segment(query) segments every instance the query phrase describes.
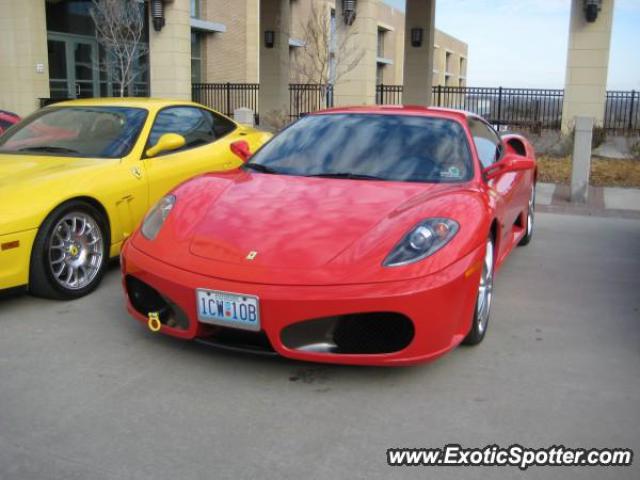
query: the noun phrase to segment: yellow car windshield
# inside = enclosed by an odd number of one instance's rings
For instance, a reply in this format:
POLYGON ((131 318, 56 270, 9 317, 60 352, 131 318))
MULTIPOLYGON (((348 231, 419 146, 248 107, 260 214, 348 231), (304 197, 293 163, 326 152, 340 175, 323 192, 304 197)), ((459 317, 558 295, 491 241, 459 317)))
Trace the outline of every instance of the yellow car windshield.
POLYGON ((117 158, 127 155, 135 143, 147 116, 146 109, 122 107, 51 107, 36 112, 4 135, 0 140, 0 153, 36 154, 78 157, 107 158, 117 158))

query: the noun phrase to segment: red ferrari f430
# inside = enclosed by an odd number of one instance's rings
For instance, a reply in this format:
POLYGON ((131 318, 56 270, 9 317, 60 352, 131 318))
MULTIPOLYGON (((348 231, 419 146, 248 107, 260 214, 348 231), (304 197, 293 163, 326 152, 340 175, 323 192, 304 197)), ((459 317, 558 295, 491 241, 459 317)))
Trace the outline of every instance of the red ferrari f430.
POLYGON ((139 230, 125 243, 121 263, 129 313, 153 330, 184 339, 193 339, 227 348, 279 355, 306 361, 376 365, 406 365, 434 359, 462 343, 478 344, 486 334, 492 301, 494 275, 514 247, 531 241, 534 221, 536 166, 533 148, 524 137, 514 134, 499 135, 483 118, 462 111, 417 107, 355 107, 325 110, 304 117, 281 132, 252 156, 241 140, 230 147, 247 161, 238 170, 202 175, 179 186, 149 212, 139 230))

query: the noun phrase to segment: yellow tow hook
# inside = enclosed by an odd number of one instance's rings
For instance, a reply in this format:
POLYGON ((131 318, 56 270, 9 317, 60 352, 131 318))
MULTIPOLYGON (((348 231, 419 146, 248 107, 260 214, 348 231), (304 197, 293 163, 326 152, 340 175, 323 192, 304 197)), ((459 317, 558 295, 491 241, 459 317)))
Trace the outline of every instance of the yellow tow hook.
POLYGON ((147 324, 149 329, 153 332, 158 332, 161 328, 161 324, 159 314, 158 312, 149 312, 148 315, 148 320, 147 324))

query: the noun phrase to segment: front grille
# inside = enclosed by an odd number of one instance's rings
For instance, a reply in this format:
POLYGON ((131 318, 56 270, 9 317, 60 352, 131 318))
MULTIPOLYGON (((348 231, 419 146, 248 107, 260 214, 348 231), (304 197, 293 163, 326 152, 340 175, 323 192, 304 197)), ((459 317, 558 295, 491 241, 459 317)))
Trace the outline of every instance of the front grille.
POLYGON ((281 333, 281 339, 286 348, 319 353, 346 354, 379 354, 397 352, 407 347, 414 338, 414 326, 410 319, 402 314, 391 312, 374 312, 366 313, 352 314, 308 320, 290 325, 284 328, 281 333))
POLYGON ((210 332, 205 336, 196 338, 196 341, 211 346, 228 350, 239 351, 261 354, 274 355, 276 354, 267 336, 263 331, 255 332, 219 326, 211 327, 210 332))

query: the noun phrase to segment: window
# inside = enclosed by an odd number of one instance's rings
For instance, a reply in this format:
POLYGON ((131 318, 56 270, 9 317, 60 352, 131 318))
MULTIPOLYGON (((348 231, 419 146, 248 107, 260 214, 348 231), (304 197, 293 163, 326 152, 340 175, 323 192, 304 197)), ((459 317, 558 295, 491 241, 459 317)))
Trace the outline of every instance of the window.
POLYGON ((193 31, 191 34, 191 79, 192 83, 202 83, 202 35, 193 31))
POLYGON ((447 51, 445 53, 445 72, 449 74, 453 72, 453 55, 451 52, 447 51))
POLYGON ((377 64, 376 73, 376 84, 379 85, 383 84, 384 76, 384 69, 385 65, 383 64, 377 64))
POLYGON ((478 154, 481 163, 484 168, 488 167, 500 158, 502 151, 502 145, 500 139, 494 130, 481 120, 474 118, 469 118, 468 123, 478 154))
POLYGON ((113 107, 88 107, 51 107, 37 111, 23 122, 20 127, 5 134, 0 141, 0 152, 32 154, 36 153, 46 155, 97 158, 120 158, 128 154, 135 143, 147 117, 147 111, 139 108, 113 107))
POLYGON ((149 136, 148 145, 155 145, 160 137, 166 133, 176 133, 185 137, 185 146, 181 149, 187 149, 196 147, 210 143, 226 135, 235 129, 235 124, 224 118, 214 114, 209 111, 194 107, 171 107, 163 110, 157 115, 154 125, 149 136))
POLYGON ((408 182, 426 182, 437 183, 466 181, 472 177, 473 169, 469 147, 462 125, 454 120, 418 116, 383 114, 324 114, 306 116, 276 136, 253 156, 250 162, 271 168, 279 173, 291 175, 371 177, 381 180, 408 182))
POLYGON ((190 0, 190 10, 191 18, 200 18, 200 0, 190 0))
POLYGON ((377 41, 377 56, 381 58, 384 57, 384 43, 386 30, 382 29, 383 28, 378 28, 377 41))

